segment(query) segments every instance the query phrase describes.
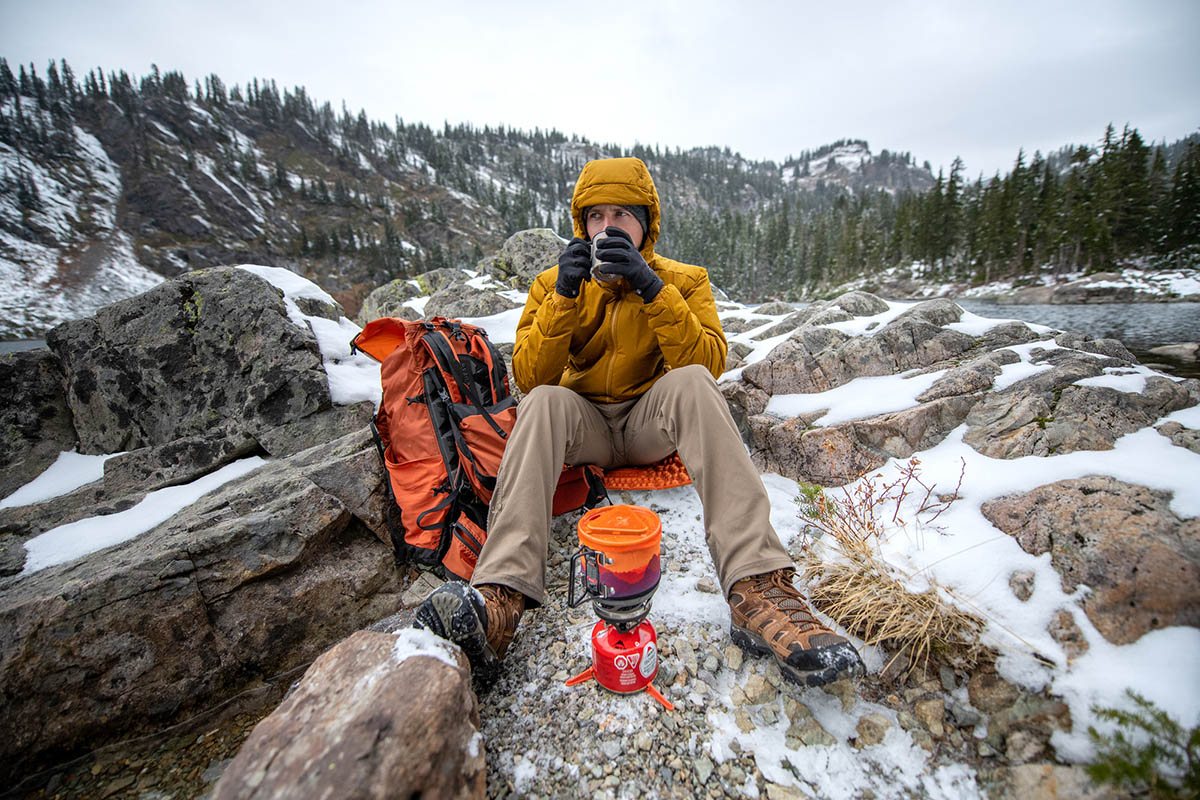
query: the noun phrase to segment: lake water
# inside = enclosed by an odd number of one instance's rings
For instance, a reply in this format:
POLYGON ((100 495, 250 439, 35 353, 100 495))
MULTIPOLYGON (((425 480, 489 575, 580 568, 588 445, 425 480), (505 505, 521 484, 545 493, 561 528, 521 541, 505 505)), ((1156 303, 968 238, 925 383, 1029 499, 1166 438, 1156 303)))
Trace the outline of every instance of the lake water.
POLYGON ((1163 345, 1200 341, 1200 303, 1187 302, 1171 303, 1127 303, 1072 305, 1006 305, 988 301, 969 299, 957 299, 958 304, 975 315, 995 319, 1014 319, 1051 326, 1057 329, 1082 333, 1091 338, 1114 338, 1123 342, 1144 364, 1179 377, 1200 377, 1200 364, 1182 361, 1147 352, 1152 348, 1163 345))
POLYGON ((958 305, 982 317, 1015 319, 1047 325, 1059 329, 1083 333, 1092 338, 1117 338, 1133 349, 1144 350, 1161 345, 1188 342, 1200 342, 1200 303, 1130 303, 1071 305, 1004 305, 982 300, 958 299, 958 305))
POLYGON ((40 339, 35 339, 31 340, 22 340, 0 341, 0 354, 42 348, 46 346, 45 341, 40 339))

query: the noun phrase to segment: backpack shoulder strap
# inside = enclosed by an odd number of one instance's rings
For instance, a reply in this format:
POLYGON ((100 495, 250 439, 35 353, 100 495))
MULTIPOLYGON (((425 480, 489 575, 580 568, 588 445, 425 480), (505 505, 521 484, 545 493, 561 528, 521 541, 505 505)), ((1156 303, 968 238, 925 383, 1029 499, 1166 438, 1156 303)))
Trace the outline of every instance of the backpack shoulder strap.
POLYGON ((494 401, 498 402, 511 394, 506 384, 507 371, 503 357, 488 337, 487 332, 481 328, 476 328, 478 337, 486 348, 492 365, 491 374, 492 392, 494 401))
POLYGON ((487 406, 482 397, 478 385, 467 377, 462 365, 446 337, 439 329, 428 333, 422 339, 430 349, 441 368, 450 374, 458 385, 460 394, 474 404, 481 415, 501 438, 507 439, 507 433, 487 411, 487 406))

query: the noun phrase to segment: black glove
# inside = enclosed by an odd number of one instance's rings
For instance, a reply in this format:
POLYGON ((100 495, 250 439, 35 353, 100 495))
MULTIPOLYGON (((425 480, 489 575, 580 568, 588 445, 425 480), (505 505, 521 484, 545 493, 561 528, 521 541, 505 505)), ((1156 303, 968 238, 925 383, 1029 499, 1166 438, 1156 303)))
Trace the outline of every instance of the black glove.
POLYGON ((564 249, 558 259, 558 272, 556 284, 556 292, 564 297, 575 298, 579 294, 581 282, 590 279, 591 259, 591 248, 589 242, 575 237, 564 249))
POLYGON ((663 281, 647 264, 638 250, 634 247, 631 237, 624 231, 615 227, 608 227, 605 232, 607 236, 596 245, 597 257, 603 264, 602 271, 607 274, 618 275, 625 278, 633 289, 646 304, 655 298, 663 286, 663 281))

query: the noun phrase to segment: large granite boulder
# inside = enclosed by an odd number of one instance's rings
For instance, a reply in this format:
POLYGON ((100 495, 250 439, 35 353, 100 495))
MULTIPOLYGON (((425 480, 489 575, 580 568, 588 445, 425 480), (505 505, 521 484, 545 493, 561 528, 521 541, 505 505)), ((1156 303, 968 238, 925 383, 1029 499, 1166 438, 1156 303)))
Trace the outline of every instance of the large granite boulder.
MULTIPOLYGON (((970 336, 941 326, 960 317, 962 311, 943 299, 920 304, 876 331, 864 336, 852 336, 824 326, 838 320, 823 317, 830 309, 805 309, 793 318, 798 324, 792 336, 773 350, 767 358, 745 368, 742 375, 743 380, 771 394, 802 393, 827 390, 864 376, 883 376, 918 368, 925 368, 957 358, 975 347, 977 342, 970 336)), ((849 315, 843 305, 877 314, 881 312, 860 293, 832 302, 832 306, 849 315)))
MULTIPOLYGON (((85 452, 118 454, 105 460, 103 478, 52 500, 0 510, 0 724, 9 734, 0 745, 0 780, 9 779, 122 737, 156 729, 213 706, 256 682, 304 665, 329 645, 393 611, 403 590, 383 519, 385 492, 379 460, 366 423, 374 413, 372 402, 333 407, 320 351, 310 328, 293 320, 280 290, 244 269, 213 269, 189 274, 50 332, 52 350, 5 363, 21 363, 22 401, 41 420, 43 448, 66 449, 72 416, 85 452), (98 550, 72 546, 56 557, 37 536, 84 520, 131 512, 127 525, 138 525, 178 487, 248 457, 273 459, 197 500, 141 534, 98 550)), ((338 317, 341 309, 303 298, 298 303, 307 315, 338 317)), ((113 523, 88 533, 115 542, 113 523)))
POLYGON ((67 404, 63 377, 58 358, 47 350, 38 349, 0 355, 0 386, 4 387, 5 398, 0 408, 0 499, 6 497, 34 478, 55 461, 61 452, 73 449, 76 443, 76 434, 70 408, 67 404))
POLYGON ((424 317, 429 318, 437 316, 452 318, 477 317, 488 316, 521 306, 521 304, 504 296, 497 291, 497 287, 480 286, 473 283, 455 283, 434 293, 426 303, 424 317))
POLYGON ((396 279, 373 290, 364 300, 355 319, 356 323, 363 327, 369 321, 383 317, 392 317, 411 320, 420 319, 421 315, 414 306, 409 304, 418 294, 420 287, 413 279, 396 279))
POLYGON ((506 240, 499 253, 487 260, 482 265, 486 271, 511 288, 527 292, 537 274, 554 265, 567 242, 547 227, 518 231, 506 240))
POLYGON ((167 443, 180 438, 221 433, 248 436, 331 407, 328 382, 314 335, 290 321, 281 291, 249 272, 234 268, 217 268, 185 274, 143 294, 102 308, 95 316, 65 323, 49 332, 46 342, 61 361, 67 385, 67 400, 75 420, 81 453, 111 453, 167 443))
MULTIPOLYGON (((861 291, 794 312, 766 334, 792 333, 763 359, 744 368, 740 380, 722 383, 722 391, 758 467, 826 486, 843 484, 895 457, 903 458, 934 445, 964 422, 964 440, 986 456, 1005 458, 1111 448, 1118 437, 1149 425, 1170 412, 1195 405, 1200 399, 1195 382, 1177 382, 1161 376, 1148 376, 1141 391, 1132 392, 1078 382, 1110 373, 1135 372, 1140 368, 1135 357, 1118 340, 1091 340, 1077 333, 1039 334, 1022 323, 1001 323, 976 336, 949 327, 963 318, 962 308, 944 297, 919 303, 882 326, 853 336, 834 324, 845 318, 879 315, 888 304, 861 291), (916 398, 918 405, 907 410, 830 425, 819 425, 820 412, 782 419, 765 412, 772 396, 824 392, 860 378, 938 371, 945 373, 916 398), (1023 359, 1013 347, 1021 345, 1035 371, 997 391, 995 382, 1005 368, 1023 359)), ((1172 429, 1163 433, 1188 446, 1187 431, 1172 429)))
POLYGON ((258 681, 307 663, 330 645, 398 608, 403 586, 394 565, 382 515, 385 490, 370 433, 361 428, 334 441, 265 465, 209 494, 165 522, 132 539, 72 561, 0 580, 0 728, 11 733, 0 741, 0 778, 4 781, 111 740, 158 728, 237 693, 258 681))
POLYGON ((1030 455, 1043 456, 1086 450, 1109 450, 1119 437, 1149 425, 1170 412, 1194 405, 1196 401, 1186 387, 1165 377, 1149 377, 1142 392, 1135 393, 1102 386, 1077 385, 1076 381, 1100 375, 1104 366, 1114 362, 1075 352, 1058 360, 1058 365, 1048 371, 1034 375, 999 392, 990 393, 975 407, 967 418, 968 429, 963 440, 985 455, 996 458, 1017 458, 1030 455))
POLYGON ((1023 549, 1036 556, 1048 552, 1066 593, 1073 592, 1082 583, 1091 589, 1081 604, 1095 627, 1113 644, 1129 644, 1151 630, 1178 625, 1200 626, 1200 518, 1182 520, 1169 510, 1169 494, 1102 476, 1091 477, 1057 482, 1027 492, 1001 497, 983 504, 982 514, 998 528, 1014 536, 1023 549))
POLYGON ((425 632, 408 629, 395 634, 359 631, 318 658, 283 703, 256 727, 220 779, 213 793, 214 800, 284 800, 327 797, 380 798, 414 797, 483 798, 486 776, 478 703, 472 691, 470 673, 462 653, 425 632))

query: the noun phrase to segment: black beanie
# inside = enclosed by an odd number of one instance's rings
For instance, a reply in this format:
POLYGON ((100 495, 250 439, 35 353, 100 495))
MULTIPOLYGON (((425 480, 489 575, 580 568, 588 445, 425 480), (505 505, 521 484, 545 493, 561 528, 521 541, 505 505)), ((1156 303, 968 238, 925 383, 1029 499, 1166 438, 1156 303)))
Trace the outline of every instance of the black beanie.
POLYGON ((621 207, 632 213, 639 222, 643 230, 643 235, 646 236, 649 232, 649 220, 648 207, 643 205, 626 205, 621 207))

